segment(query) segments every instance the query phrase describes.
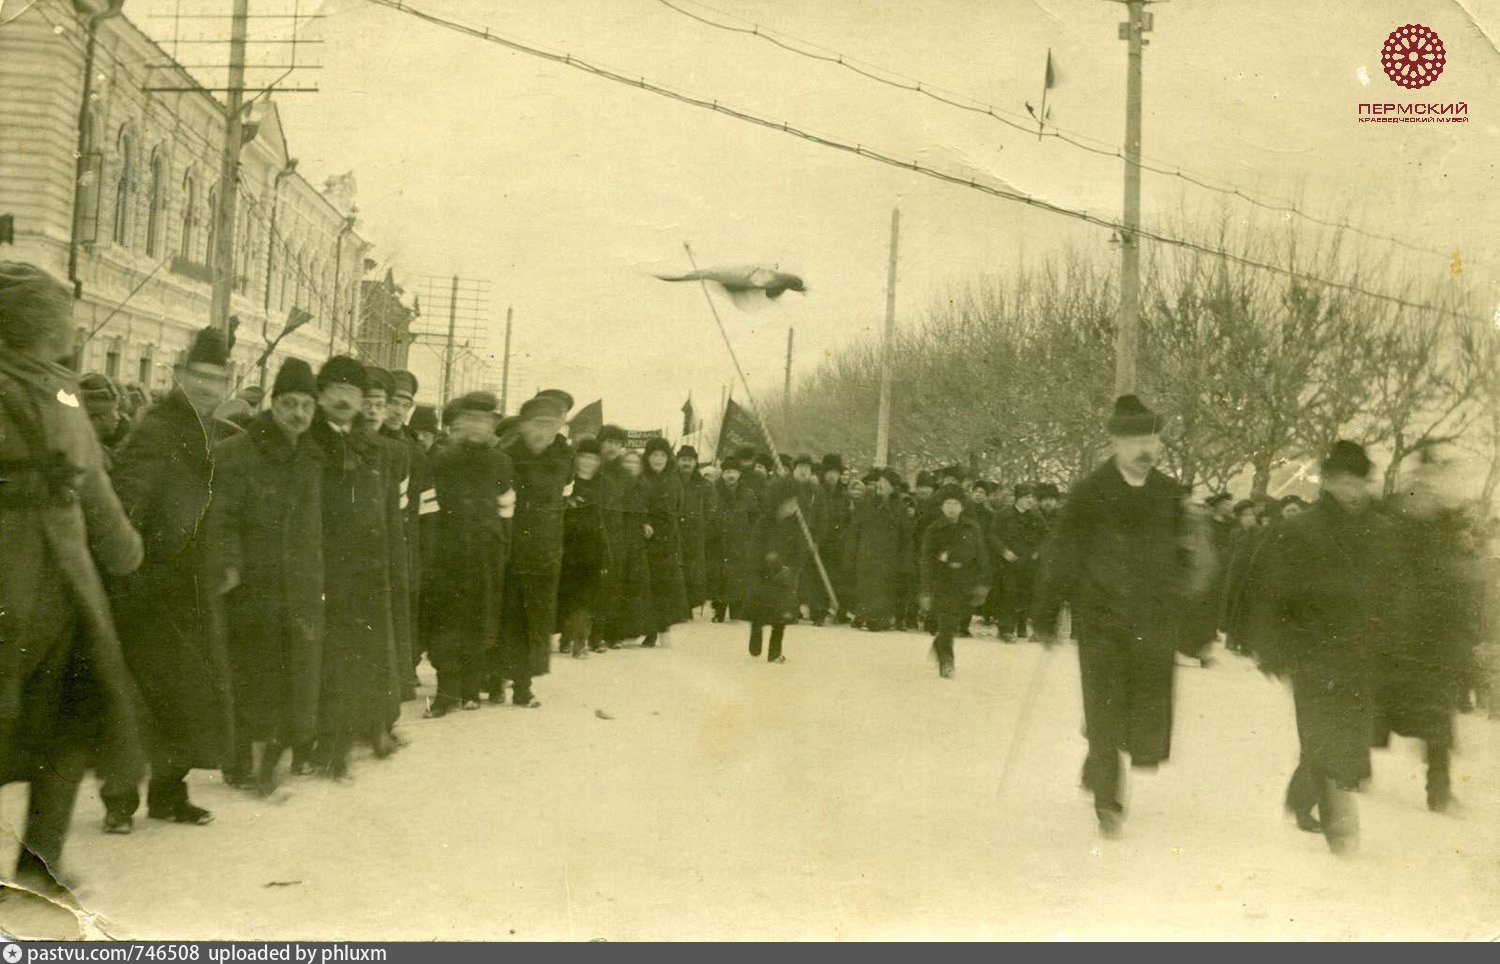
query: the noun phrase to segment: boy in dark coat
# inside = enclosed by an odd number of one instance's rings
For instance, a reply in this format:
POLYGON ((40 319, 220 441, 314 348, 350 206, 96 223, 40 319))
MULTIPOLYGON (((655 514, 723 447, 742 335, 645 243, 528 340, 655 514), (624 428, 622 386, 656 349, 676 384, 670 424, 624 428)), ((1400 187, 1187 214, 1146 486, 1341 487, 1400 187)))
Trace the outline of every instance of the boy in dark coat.
POLYGON ((1054 644, 1059 607, 1069 603, 1078 646, 1088 751, 1083 770, 1083 786, 1092 792, 1100 829, 1107 838, 1120 835, 1123 817, 1121 752, 1129 753, 1132 767, 1151 770, 1169 758, 1172 726, 1175 632, 1186 599, 1205 587, 1211 572, 1207 534, 1189 511, 1183 487, 1155 469, 1160 453, 1160 418, 1132 394, 1119 397, 1107 425, 1115 455, 1075 488, 1044 548, 1033 616, 1044 644, 1054 644))
MULTIPOLYGON (((388 756, 396 747, 389 728, 399 714, 401 680, 404 673, 397 651, 393 574, 406 565, 399 497, 400 472, 392 446, 378 436, 362 414, 370 384, 365 366, 349 356, 336 356, 325 362, 318 374, 319 411, 308 434, 323 456, 322 509, 325 603, 325 622, 317 761, 335 780, 348 777, 348 755, 354 740, 368 741, 378 757, 388 756)), ((294 756, 293 772, 305 772, 311 762, 294 756)))
POLYGON ((80 403, 74 374, 58 362, 73 355, 73 310, 72 289, 30 264, 0 261, 0 547, 0 736, 0 783, 29 783, 28 812, 14 879, 30 892, 61 898, 60 859, 84 771, 104 755, 130 765, 140 756, 135 688, 126 669, 100 572, 122 577, 142 563, 142 542, 123 511, 104 471, 104 455, 80 403))
POLYGON ((558 618, 561 639, 559 652, 570 652, 574 658, 585 658, 585 646, 596 653, 607 651, 605 645, 592 634, 593 617, 602 578, 610 565, 609 545, 600 504, 601 484, 599 473, 601 462, 599 442, 592 438, 584 438, 575 444, 575 472, 564 515, 563 559, 559 585, 558 618))
POLYGON ((265 796, 275 788, 278 762, 285 747, 297 747, 305 753, 316 736, 323 628, 322 469, 320 453, 306 434, 316 413, 318 389, 308 364, 294 358, 284 361, 272 388, 272 409, 254 417, 243 434, 221 441, 215 452, 215 485, 207 520, 210 586, 215 588, 222 614, 232 682, 238 760, 245 769, 235 775, 265 796))
POLYGON ((747 481, 741 477, 746 467, 735 458, 727 458, 722 462, 720 477, 715 483, 717 516, 711 540, 711 580, 710 589, 715 622, 743 618, 751 584, 755 576, 754 547, 751 535, 755 523, 761 515, 761 505, 747 481))
MULTIPOLYGON (((514 468, 516 499, 509 560, 507 566, 500 629, 501 671, 513 683, 512 704, 530 709, 541 705, 532 692, 532 676, 545 674, 549 667, 551 636, 555 628, 558 585, 561 572, 566 491, 573 475, 574 453, 567 439, 559 434, 572 403, 543 392, 520 406, 518 437, 505 448, 514 468)), ((491 702, 503 701, 503 688, 490 691, 491 702)))
POLYGON ((430 614, 429 656, 437 672, 437 693, 424 715, 440 718, 456 707, 478 710, 481 691, 494 684, 486 678, 498 640, 506 565, 516 500, 511 459, 500 447, 494 431, 500 417, 497 398, 489 392, 474 392, 458 398, 450 422, 450 443, 429 463, 431 492, 422 494, 421 513, 430 520, 424 539, 425 604, 430 614))
POLYGON ((990 583, 990 565, 984 537, 975 519, 964 515, 965 499, 961 485, 948 483, 934 495, 941 514, 923 534, 919 565, 921 610, 930 615, 935 631, 933 647, 941 678, 951 678, 955 673, 954 638, 973 610, 982 604, 990 583))
POLYGON ((756 562, 756 577, 748 608, 750 624, 749 654, 756 659, 760 656, 767 626, 771 629, 767 657, 770 663, 784 663, 783 646, 786 625, 797 620, 799 611, 798 590, 804 560, 807 556, 806 538, 797 517, 800 484, 784 479, 771 482, 767 488, 768 508, 756 525, 753 536, 756 562))
MULTIPOLYGON (((203 522, 211 495, 214 444, 239 429, 211 418, 227 392, 229 344, 215 328, 199 331, 184 362, 176 370, 177 388, 161 403, 148 410, 116 457, 113 481, 123 507, 144 539, 145 559, 140 569, 112 585, 115 618, 127 661, 144 697, 150 715, 151 773, 148 789, 148 816, 179 823, 207 824, 212 814, 189 802, 185 779, 191 768, 221 769, 230 763, 233 748, 229 670, 221 633, 212 631, 209 591, 204 576, 203 522)), ((106 830, 128 833, 140 798, 135 774, 110 772, 100 790, 106 806, 106 830)))

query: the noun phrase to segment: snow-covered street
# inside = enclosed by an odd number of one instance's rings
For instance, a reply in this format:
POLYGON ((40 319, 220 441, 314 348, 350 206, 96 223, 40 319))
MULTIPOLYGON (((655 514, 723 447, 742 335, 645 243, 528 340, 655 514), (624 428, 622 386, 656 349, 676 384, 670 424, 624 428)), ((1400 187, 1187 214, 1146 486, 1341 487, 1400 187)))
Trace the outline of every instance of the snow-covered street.
MULTIPOLYGON (((193 797, 218 815, 205 829, 139 819, 132 837, 104 836, 95 783, 84 784, 66 866, 102 930, 119 937, 284 939, 1105 938, 1495 938, 1500 926, 1500 726, 1477 714, 1461 718, 1454 772, 1457 813, 1437 816, 1425 810, 1419 747, 1409 740, 1377 753, 1374 786, 1360 799, 1364 849, 1353 859, 1332 858, 1321 837, 1298 832, 1281 815, 1281 792, 1297 756, 1290 693, 1233 655, 1207 670, 1180 666, 1173 760, 1154 775, 1133 776, 1124 840, 1103 842, 1077 778, 1084 748, 1075 650, 959 639, 955 680, 939 680, 924 635, 791 626, 785 666, 748 658, 742 625, 699 622, 675 631, 669 650, 624 649, 581 661, 553 656, 553 673, 536 681, 541 710, 494 707, 401 724, 411 745, 389 761, 358 758, 350 785, 308 777, 287 780, 284 799, 266 804, 195 771, 193 797)), ((25 788, 6 787, 5 823, 17 827, 25 788)), ((21 931, 17 908, 0 903, 0 924, 21 931)))

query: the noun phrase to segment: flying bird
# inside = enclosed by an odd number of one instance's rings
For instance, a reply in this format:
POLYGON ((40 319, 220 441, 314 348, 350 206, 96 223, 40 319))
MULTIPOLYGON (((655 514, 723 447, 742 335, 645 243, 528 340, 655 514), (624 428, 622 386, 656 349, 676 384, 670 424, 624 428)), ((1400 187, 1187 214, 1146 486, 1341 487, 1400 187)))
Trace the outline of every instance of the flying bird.
POLYGON ((779 299, 786 291, 807 292, 802 278, 794 274, 756 265, 705 267, 680 275, 655 275, 658 279, 670 282, 687 282, 696 281, 711 282, 722 288, 739 307, 746 308, 765 301, 779 299))

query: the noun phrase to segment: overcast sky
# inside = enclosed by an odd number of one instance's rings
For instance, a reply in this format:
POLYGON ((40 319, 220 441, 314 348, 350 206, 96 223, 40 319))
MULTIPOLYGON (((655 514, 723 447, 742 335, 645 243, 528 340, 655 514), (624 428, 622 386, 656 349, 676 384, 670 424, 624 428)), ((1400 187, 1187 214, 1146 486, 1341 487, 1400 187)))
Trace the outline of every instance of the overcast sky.
MULTIPOLYGON (((604 396, 607 418, 637 428, 675 428, 687 393, 711 409, 734 372, 698 288, 654 281, 651 271, 686 268, 685 240, 703 264, 760 261, 802 273, 811 291, 750 314, 720 304, 756 391, 779 392, 787 326, 795 326, 797 371, 883 325, 890 208, 902 207, 898 317, 909 323, 947 286, 968 276, 1041 261, 1070 245, 1113 257, 1106 231, 834 151, 479 41, 360 0, 328 0, 316 28, 319 93, 282 96, 279 104, 291 149, 310 179, 354 170, 362 232, 403 279, 456 273, 492 282, 496 353, 506 305, 515 306, 516 388, 565 387, 582 403, 604 396)), ((1500 190, 1500 52, 1500 5, 1493 0, 1178 0, 1158 5, 1145 56, 1144 152, 1149 158, 1445 252, 1455 248, 1500 303, 1500 190), (1438 31, 1449 54, 1443 77, 1419 94, 1396 87, 1381 74, 1380 51, 1387 32, 1414 21, 1438 31), (1357 124, 1357 103, 1467 101, 1471 122, 1460 125, 1357 124)), ((1122 163, 1030 134, 689 19, 656 0, 412 0, 415 7, 841 139, 957 172, 974 173, 1046 200, 1118 218, 1122 163)), ((1124 6, 1102 0, 950 0, 895 4, 847 0, 673 0, 713 20, 752 23, 1021 115, 1039 96, 1049 46, 1060 78, 1048 101, 1058 127, 1118 146, 1123 136, 1125 45, 1115 37, 1124 6)), ((1244 203, 1148 173, 1143 202, 1146 225, 1256 211, 1244 203)), ((147 13, 228 8, 228 0, 128 0, 125 11, 161 39, 175 28, 147 13)), ((252 11, 284 12, 290 0, 252 0, 252 11)), ((1416 268, 1444 274, 1448 260, 1434 256, 1416 268)))

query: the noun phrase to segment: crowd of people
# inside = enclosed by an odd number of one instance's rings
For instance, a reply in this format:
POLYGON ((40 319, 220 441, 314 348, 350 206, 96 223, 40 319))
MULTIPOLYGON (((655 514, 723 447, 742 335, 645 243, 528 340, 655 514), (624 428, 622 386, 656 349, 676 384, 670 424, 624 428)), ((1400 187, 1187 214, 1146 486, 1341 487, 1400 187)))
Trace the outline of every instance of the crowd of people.
POLYGON ((1169 758, 1174 661, 1183 653, 1207 665, 1216 639, 1292 681, 1303 753, 1286 800, 1300 827, 1326 832, 1336 850, 1354 840, 1349 792, 1369 775, 1369 747, 1395 731, 1427 742, 1431 806, 1446 807, 1453 714, 1481 690, 1478 553, 1430 458, 1414 468, 1405 498, 1376 506, 1368 456, 1343 442, 1322 462, 1322 499, 1261 504, 1214 495, 1201 506, 1157 468, 1161 416, 1124 395, 1107 421, 1113 456, 1065 494, 1054 482, 999 485, 951 466, 905 479, 888 466, 855 471, 836 454, 791 457, 745 447, 703 465, 695 449, 652 438, 639 453, 614 425, 582 439, 563 434, 574 399, 562 389, 541 390, 507 418, 493 394, 473 391, 436 409, 416 404, 417 378, 334 355, 317 368, 287 358, 269 388, 230 395, 229 342, 217 329, 199 331, 166 396, 129 415, 109 378, 67 370, 73 332, 69 290, 34 266, 4 262, 0 267, 0 639, 0 704, 0 780, 29 782, 31 804, 16 879, 51 889, 82 777, 99 774, 105 831, 131 833, 144 786, 148 817, 179 824, 206 825, 213 815, 188 797, 188 772, 208 768, 249 792, 271 795, 286 772, 349 780, 355 747, 385 760, 406 743, 397 724, 408 701, 432 719, 493 704, 540 707, 534 684, 556 651, 584 660, 623 646, 658 647, 695 614, 748 625, 748 654, 784 664, 792 624, 928 632, 940 676, 955 675, 954 641, 992 625, 998 640, 1056 642, 1063 617, 1078 641, 1088 744, 1083 780, 1107 836, 1121 830, 1123 759, 1148 770, 1169 758), (424 657, 436 673, 428 696, 416 673, 424 657))

